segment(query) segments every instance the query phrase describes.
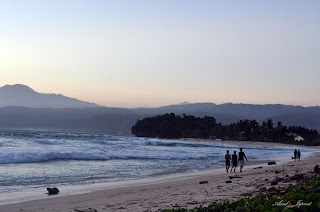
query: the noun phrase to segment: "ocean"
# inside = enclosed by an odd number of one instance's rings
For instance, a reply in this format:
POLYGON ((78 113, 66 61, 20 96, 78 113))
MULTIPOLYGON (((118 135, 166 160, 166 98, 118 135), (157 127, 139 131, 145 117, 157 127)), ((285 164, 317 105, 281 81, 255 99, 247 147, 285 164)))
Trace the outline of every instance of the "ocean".
MULTIPOLYGON (((45 195, 47 187, 68 187, 71 192, 73 187, 79 191, 86 186, 128 181, 148 179, 161 176, 172 175, 179 173, 196 172, 206 169, 224 166, 224 155, 228 149, 232 154, 234 150, 238 151, 240 146, 235 144, 219 142, 188 140, 172 140, 149 138, 139 138, 132 136, 126 136, 102 134, 54 132, 19 130, 0 130, 0 205, 9 203, 38 198, 45 195)), ((292 157, 294 148, 282 146, 273 147, 241 145, 249 160, 279 157, 285 156, 292 157)), ((303 155, 310 154, 316 150, 299 148, 303 155)))

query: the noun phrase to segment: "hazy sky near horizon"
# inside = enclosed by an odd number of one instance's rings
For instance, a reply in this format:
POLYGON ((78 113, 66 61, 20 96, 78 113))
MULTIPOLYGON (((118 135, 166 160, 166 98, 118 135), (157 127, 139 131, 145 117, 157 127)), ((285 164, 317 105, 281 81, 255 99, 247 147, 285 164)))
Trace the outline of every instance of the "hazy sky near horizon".
POLYGON ((184 101, 195 102, 272 104, 276 103, 308 106, 320 104, 320 1, 272 0, 247 1, 179 0, 116 0, 112 1, 86 0, 0 0, 0 86, 7 84, 24 84, 41 93, 57 93, 102 105, 120 107, 159 106, 178 103, 184 101))

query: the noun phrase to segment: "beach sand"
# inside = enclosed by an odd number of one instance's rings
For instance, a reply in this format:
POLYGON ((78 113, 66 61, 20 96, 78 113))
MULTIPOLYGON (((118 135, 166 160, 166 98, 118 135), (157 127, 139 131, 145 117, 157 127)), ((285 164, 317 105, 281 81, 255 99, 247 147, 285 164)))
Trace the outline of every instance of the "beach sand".
MULTIPOLYGON (((236 200, 243 197, 257 195, 260 188, 266 187, 267 189, 271 187, 271 182, 278 177, 292 176, 298 173, 307 173, 311 174, 315 165, 320 163, 320 153, 318 152, 306 157, 302 157, 301 161, 294 161, 289 158, 284 158, 270 159, 270 161, 276 161, 277 165, 267 165, 268 160, 259 160, 249 161, 245 166, 241 174, 238 167, 235 173, 226 173, 224 168, 206 170, 194 173, 189 173, 146 180, 115 185, 112 187, 101 187, 102 190, 77 195, 61 196, 58 195, 43 199, 0 206, 0 211, 13 212, 21 211, 24 212, 34 211, 39 212, 41 211, 46 212, 54 211, 65 212, 84 211, 89 208, 93 208, 98 211, 129 211, 133 212, 152 211, 158 211, 162 209, 170 209, 178 205, 185 208, 192 208, 196 206, 202 205, 206 206, 213 202, 220 202, 224 200, 236 200), (208 181, 208 183, 200 184, 203 181, 208 181), (230 175, 232 177, 242 177, 230 179, 230 175), (231 179, 232 183, 225 183, 231 179)), ((287 185, 294 182, 284 183, 280 182, 275 187, 283 185, 287 185)))

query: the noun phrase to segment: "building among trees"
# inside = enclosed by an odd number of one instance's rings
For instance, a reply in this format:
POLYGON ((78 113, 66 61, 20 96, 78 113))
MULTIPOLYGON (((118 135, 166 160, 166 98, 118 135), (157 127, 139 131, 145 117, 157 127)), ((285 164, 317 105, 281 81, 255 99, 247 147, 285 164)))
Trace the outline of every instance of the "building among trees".
POLYGON ((304 141, 304 138, 302 136, 298 135, 299 136, 295 136, 294 139, 296 141, 304 141))

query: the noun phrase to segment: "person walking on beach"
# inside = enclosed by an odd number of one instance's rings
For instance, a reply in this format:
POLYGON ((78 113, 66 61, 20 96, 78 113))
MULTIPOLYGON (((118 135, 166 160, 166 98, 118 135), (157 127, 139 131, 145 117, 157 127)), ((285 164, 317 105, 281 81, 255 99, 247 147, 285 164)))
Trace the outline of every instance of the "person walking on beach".
POLYGON ((235 171, 235 170, 238 164, 238 160, 237 155, 235 150, 234 153, 232 156, 232 164, 231 173, 233 168, 234 168, 234 173, 235 171))
POLYGON ((297 149, 295 149, 294 152, 294 161, 296 161, 297 157, 297 149))
POLYGON ((301 153, 300 150, 298 150, 297 155, 300 162, 301 153))
POLYGON ((231 157, 229 153, 229 150, 225 151, 228 153, 225 155, 226 165, 226 171, 228 174, 228 171, 230 167, 230 161, 231 157))
POLYGON ((248 162, 248 160, 245 154, 242 150, 242 148, 240 148, 239 157, 240 168, 240 172, 242 172, 242 169, 244 165, 244 157, 248 162))

